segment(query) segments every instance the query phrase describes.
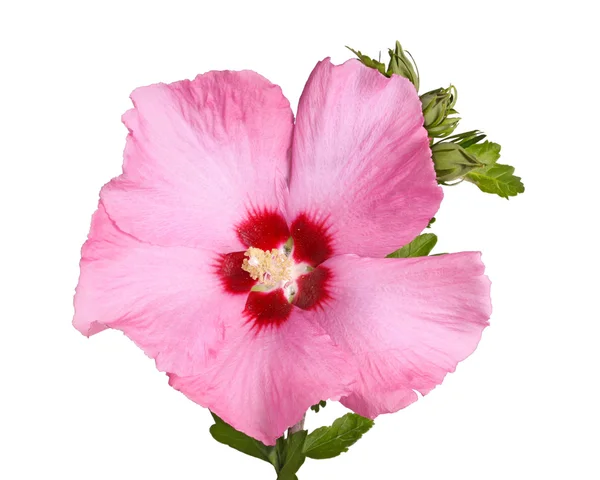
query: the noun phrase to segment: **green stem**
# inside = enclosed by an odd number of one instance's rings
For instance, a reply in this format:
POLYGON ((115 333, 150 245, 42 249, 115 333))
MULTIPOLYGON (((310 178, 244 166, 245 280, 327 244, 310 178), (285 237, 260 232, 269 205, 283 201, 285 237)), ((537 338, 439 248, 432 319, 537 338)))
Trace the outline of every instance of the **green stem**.
POLYGON ((302 418, 299 422, 288 429, 288 437, 291 435, 304 429, 304 426, 306 414, 304 414, 302 418))

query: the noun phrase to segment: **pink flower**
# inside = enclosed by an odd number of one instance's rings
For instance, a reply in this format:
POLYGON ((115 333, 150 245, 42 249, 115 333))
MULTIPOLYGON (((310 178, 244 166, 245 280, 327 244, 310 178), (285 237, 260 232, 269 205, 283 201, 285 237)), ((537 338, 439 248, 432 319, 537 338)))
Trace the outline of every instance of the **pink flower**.
POLYGON ((426 394, 475 349, 490 314, 489 284, 478 252, 409 259, 383 258, 421 233, 438 208, 443 194, 437 185, 419 99, 413 85, 397 75, 389 79, 353 60, 336 67, 326 60, 315 66, 302 95, 295 124, 291 109, 281 90, 254 72, 210 72, 192 80, 135 89, 131 97, 135 107, 122 117, 129 130, 122 173, 101 190, 101 201, 82 252, 81 275, 75 298, 75 327, 88 336, 109 327, 123 331, 169 374, 171 385, 244 432, 270 445, 291 425, 299 421, 309 406, 323 399, 335 398, 356 412, 370 418, 405 407, 417 399, 417 393, 426 394))

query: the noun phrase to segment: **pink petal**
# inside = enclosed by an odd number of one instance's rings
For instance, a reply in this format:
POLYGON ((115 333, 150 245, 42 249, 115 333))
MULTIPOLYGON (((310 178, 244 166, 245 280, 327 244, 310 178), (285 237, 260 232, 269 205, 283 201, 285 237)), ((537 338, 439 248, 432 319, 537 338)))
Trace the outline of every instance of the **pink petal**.
POLYGON ((475 350, 491 312, 489 293, 490 283, 485 275, 479 252, 468 252, 447 255, 409 259, 376 259, 345 255, 331 258, 316 270, 327 268, 332 272, 328 287, 330 297, 324 309, 313 313, 332 339, 356 359, 360 369, 359 379, 353 393, 341 399, 342 403, 361 415, 373 418, 382 413, 394 412, 417 400, 415 390, 425 394, 442 382, 445 375, 475 350))
POLYGON ((356 374, 354 368, 345 355, 332 341, 319 325, 313 321, 307 313, 294 308, 288 319, 277 326, 267 326, 258 330, 250 323, 240 326, 219 353, 214 364, 200 375, 189 377, 171 376, 171 385, 199 404, 209 408, 235 428, 269 445, 273 445, 286 429, 299 421, 310 406, 321 400, 339 397, 350 392, 349 385, 356 374))
POLYGON ((309 273, 300 276, 297 280, 297 285, 298 289, 292 303, 299 308, 306 310, 320 309, 323 310, 330 299, 330 294, 328 286, 331 280, 331 271, 322 265, 309 273))
POLYGON ((279 211, 278 197, 285 188, 289 169, 289 153, 293 123, 293 116, 289 104, 278 87, 252 71, 233 72, 226 71, 203 74, 191 81, 185 80, 168 85, 160 84, 139 88, 130 95, 135 106, 122 117, 130 132, 124 154, 124 173, 104 187, 101 196, 108 212, 119 228, 141 240, 158 245, 213 248, 224 252, 244 250, 238 226, 257 213, 279 211))
POLYGON ((332 238, 328 231, 327 221, 324 219, 317 221, 303 213, 295 218, 290 227, 291 235, 293 239, 294 243, 293 255, 296 262, 305 262, 312 266, 317 266, 332 255, 332 238))
POLYGON ((318 64, 311 75, 300 100, 293 142, 288 219, 291 225, 297 217, 305 215, 314 224, 327 224, 334 254, 349 253, 377 257, 384 256, 412 240, 428 223, 438 209, 443 193, 437 184, 419 98, 413 86, 407 79, 397 76, 388 79, 375 70, 366 67, 355 59, 335 67, 326 59, 318 64))
POLYGON ((255 328, 260 329, 269 327, 278 326, 288 320, 292 312, 293 306, 286 298, 282 289, 277 289, 269 292, 264 292, 254 291, 249 293, 244 312, 244 316, 255 328))
POLYGON ((119 230, 107 215, 101 203, 98 211, 94 214, 90 234, 82 250, 81 274, 75 297, 74 326, 84 334, 91 335, 107 327, 121 330, 155 360, 159 369, 184 375, 191 375, 198 372, 204 364, 212 359, 223 340, 226 324, 241 317, 247 294, 235 295, 225 292, 216 268, 218 257, 209 251, 184 247, 163 247, 146 244, 119 230))
POLYGON ((244 220, 236 225, 238 236, 246 247, 252 247, 259 248, 263 250, 269 250, 274 248, 278 248, 289 240, 290 234, 286 221, 280 213, 275 211, 263 210, 261 211, 250 211, 244 220))
POLYGON ((233 252, 226 254, 221 254, 219 259, 215 263, 216 271, 223 289, 227 292, 234 294, 248 293, 257 282, 250 277, 248 272, 244 271, 242 267, 244 259, 246 259, 245 250, 238 252, 233 252))

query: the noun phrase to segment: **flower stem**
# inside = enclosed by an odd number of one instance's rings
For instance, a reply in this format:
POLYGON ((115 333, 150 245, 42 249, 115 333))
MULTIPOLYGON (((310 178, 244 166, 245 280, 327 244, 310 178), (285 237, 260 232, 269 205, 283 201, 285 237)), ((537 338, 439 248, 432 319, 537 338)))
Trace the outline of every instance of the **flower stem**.
POLYGON ((304 414, 302 418, 299 422, 288 429, 288 437, 291 435, 304 429, 305 418, 306 414, 304 414))

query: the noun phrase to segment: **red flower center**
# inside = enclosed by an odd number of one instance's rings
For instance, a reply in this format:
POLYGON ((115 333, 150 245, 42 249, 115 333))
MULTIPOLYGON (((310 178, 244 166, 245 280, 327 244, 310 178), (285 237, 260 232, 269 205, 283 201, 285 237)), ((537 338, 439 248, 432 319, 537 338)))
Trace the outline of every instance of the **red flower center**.
POLYGON ((331 238, 324 222, 316 222, 308 214, 301 214, 294 220, 289 229, 285 220, 278 212, 265 210, 249 213, 247 218, 236 227, 238 236, 244 245, 266 251, 274 249, 283 250, 290 237, 293 241, 292 251, 288 253, 295 264, 305 266, 306 273, 302 273, 293 279, 293 295, 291 299, 286 294, 286 290, 280 286, 264 291, 252 290, 260 284, 242 267, 248 253, 241 251, 222 254, 216 264, 216 272, 224 289, 231 294, 248 294, 244 315, 259 329, 269 325, 276 326, 282 324, 290 315, 294 307, 309 310, 318 307, 329 298, 327 287, 331 274, 327 268, 319 265, 332 255, 331 238))

